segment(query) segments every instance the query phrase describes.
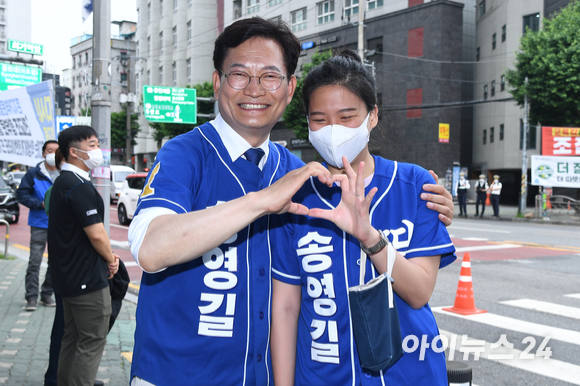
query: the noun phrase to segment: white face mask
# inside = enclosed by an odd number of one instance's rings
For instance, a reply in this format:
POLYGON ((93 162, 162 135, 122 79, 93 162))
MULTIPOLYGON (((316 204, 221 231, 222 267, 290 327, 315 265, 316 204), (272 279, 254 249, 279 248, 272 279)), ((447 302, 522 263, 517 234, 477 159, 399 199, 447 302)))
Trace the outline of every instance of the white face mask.
POLYGON ((45 158, 46 162, 49 166, 55 166, 55 154, 53 153, 48 153, 50 154, 46 154, 45 158))
POLYGON ((339 168, 344 168, 342 160, 343 155, 347 157, 348 162, 352 162, 366 146, 369 140, 370 133, 367 126, 370 115, 369 113, 362 124, 356 128, 351 128, 339 125, 328 125, 316 131, 312 131, 309 126, 309 140, 315 148, 329 165, 339 168))
POLYGON ((482 185, 485 181, 484 179, 483 179, 481 179, 479 180, 482 185))
POLYGON ((78 149, 75 148, 75 150, 85 153, 89 156, 89 160, 83 160, 81 159, 84 163, 90 170, 94 169, 98 167, 104 163, 104 157, 103 157, 101 149, 97 149, 88 151, 89 152, 78 149))

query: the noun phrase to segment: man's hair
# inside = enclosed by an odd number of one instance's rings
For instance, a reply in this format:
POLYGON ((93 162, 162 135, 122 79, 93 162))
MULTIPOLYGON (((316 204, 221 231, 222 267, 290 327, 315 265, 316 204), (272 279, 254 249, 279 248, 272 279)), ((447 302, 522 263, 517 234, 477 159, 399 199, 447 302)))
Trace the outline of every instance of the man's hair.
POLYGON ((97 137, 97 133, 92 127, 88 126, 72 126, 62 131, 59 135, 58 141, 59 147, 67 163, 69 158, 70 152, 70 148, 78 146, 81 142, 90 138, 93 136, 97 137))
POLYGON ((58 142, 55 140, 47 140, 43 145, 42 150, 43 154, 46 149, 47 145, 53 143, 58 145, 58 142))
POLYGON ((284 75, 293 75, 296 68, 301 49, 300 42, 293 34, 286 23, 280 21, 275 23, 259 17, 246 18, 236 22, 227 27, 219 36, 216 40, 213 54, 214 68, 222 74, 222 67, 230 48, 235 48, 251 38, 258 37, 272 40, 278 43, 282 51, 287 74, 284 75))

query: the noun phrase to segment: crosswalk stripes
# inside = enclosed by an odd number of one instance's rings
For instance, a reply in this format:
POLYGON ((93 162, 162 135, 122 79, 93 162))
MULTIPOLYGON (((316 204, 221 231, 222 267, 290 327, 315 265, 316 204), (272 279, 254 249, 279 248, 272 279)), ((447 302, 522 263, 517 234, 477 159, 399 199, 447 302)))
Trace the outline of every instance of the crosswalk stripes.
MULTIPOLYGON (((499 345, 500 341, 493 343, 470 338, 466 335, 457 334, 453 332, 441 330, 441 335, 447 338, 449 350, 448 360, 467 360, 466 355, 470 355, 473 359, 481 358, 556 380, 567 382, 576 385, 580 385, 580 365, 550 358, 549 340, 555 340, 560 341, 580 347, 580 332, 527 321, 491 313, 472 315, 460 315, 442 310, 445 307, 433 307, 431 311, 435 313, 499 328, 503 331, 507 330, 538 337, 550 337, 532 344, 528 340, 528 345, 524 351, 514 349, 512 344, 506 340, 507 345, 499 345), (479 351, 473 348, 479 345, 479 351)), ((517 299, 498 303, 507 306, 521 308, 566 318, 580 319, 580 308, 531 299, 517 299)), ((565 294, 566 297, 580 299, 580 294, 565 294)), ((534 340, 533 336, 528 338, 534 340)))

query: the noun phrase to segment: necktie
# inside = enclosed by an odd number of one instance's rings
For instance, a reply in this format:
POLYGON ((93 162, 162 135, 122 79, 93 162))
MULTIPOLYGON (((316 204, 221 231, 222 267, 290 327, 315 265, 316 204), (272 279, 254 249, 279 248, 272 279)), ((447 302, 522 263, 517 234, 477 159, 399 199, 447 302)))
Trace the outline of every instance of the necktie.
POLYGON ((257 166, 259 165, 260 161, 264 155, 265 154, 263 150, 259 148, 252 148, 248 150, 244 153, 244 154, 247 160, 251 162, 257 166))

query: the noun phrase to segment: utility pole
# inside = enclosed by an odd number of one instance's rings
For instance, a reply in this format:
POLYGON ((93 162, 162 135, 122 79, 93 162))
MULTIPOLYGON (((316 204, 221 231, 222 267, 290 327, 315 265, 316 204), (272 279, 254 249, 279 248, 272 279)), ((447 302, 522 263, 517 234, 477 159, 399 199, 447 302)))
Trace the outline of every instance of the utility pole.
MULTIPOLYGON (((126 147, 125 151, 126 157, 126 164, 128 167, 132 167, 132 151, 131 121, 131 108, 130 104, 131 86, 130 56, 127 56, 126 76, 127 78, 127 92, 126 115, 126 147)), ((127 50, 127 55, 129 52, 127 50)))
POLYGON ((103 173, 93 174, 94 185, 103 198, 105 209, 104 227, 109 235, 110 217, 110 170, 111 136, 110 130, 111 120, 111 77, 109 71, 111 43, 111 15, 110 0, 94 0, 93 5, 93 61, 91 111, 92 119, 92 126, 97 132, 98 138, 105 157, 105 165, 98 169, 103 173))
POLYGON ((528 76, 525 79, 525 85, 526 91, 524 95, 524 116, 522 140, 522 155, 522 164, 521 187, 521 191, 519 211, 519 215, 523 216, 526 208, 527 194, 527 134, 529 125, 528 120, 528 99, 527 92, 528 80, 528 76))
POLYGON ((358 51, 359 55, 363 61, 364 63, 364 13, 366 5, 366 1, 359 1, 358 10, 359 21, 358 24, 358 51))

